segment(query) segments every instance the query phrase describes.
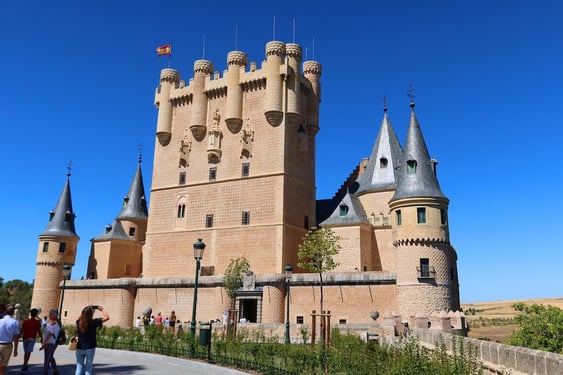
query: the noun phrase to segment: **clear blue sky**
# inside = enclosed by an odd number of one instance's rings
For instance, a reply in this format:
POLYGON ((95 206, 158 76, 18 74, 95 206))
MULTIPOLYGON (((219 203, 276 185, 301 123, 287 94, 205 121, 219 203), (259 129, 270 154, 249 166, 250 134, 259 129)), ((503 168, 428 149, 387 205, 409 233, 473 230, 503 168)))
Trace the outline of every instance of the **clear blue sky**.
POLYGON ((67 163, 72 160, 71 184, 77 231, 81 237, 73 279, 85 274, 91 239, 101 233, 118 213, 136 168, 139 144, 143 144, 143 170, 147 192, 150 188, 157 111, 152 104, 161 69, 167 67, 167 57, 156 58, 156 46, 173 43, 172 65, 186 80, 192 76, 193 61, 203 57, 212 61, 217 71, 225 70, 227 52, 240 49, 260 65, 264 58, 265 43, 274 39, 303 45, 306 57, 323 64, 320 130, 317 139, 317 174, 318 198, 330 198, 361 159, 369 156, 382 118, 383 96, 387 97, 389 115, 400 140, 403 144, 409 117, 407 87, 415 85, 417 114, 431 155, 439 160, 438 173, 442 189, 450 199, 451 242, 457 250, 462 302, 471 302, 563 296, 563 238, 562 157, 563 51, 563 3, 557 1, 444 0, 440 1, 344 1, 335 6, 323 1, 285 1, 275 6, 259 2, 210 1, 31 1, 4 1, 0 7, 0 74, 3 89, 0 98, 0 121, 3 131, 0 147, 2 211, 0 276, 6 281, 16 279, 33 281, 38 240, 65 182, 67 163))

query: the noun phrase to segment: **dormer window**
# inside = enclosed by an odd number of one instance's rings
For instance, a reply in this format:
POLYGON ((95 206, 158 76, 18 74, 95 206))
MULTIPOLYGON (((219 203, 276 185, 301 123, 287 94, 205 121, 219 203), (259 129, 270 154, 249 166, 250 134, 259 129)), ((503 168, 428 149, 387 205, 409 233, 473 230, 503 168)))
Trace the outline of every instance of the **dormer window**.
POLYGON ((49 213, 49 221, 50 221, 54 218, 55 214, 55 212, 51 210, 49 213))
POLYGON ((106 225, 105 232, 105 233, 109 233, 112 229, 112 225, 108 225, 110 224, 106 225))
POLYGON ((123 199, 123 207, 127 207, 129 201, 129 197, 127 196, 126 195, 123 199))
POLYGON ((68 212, 65 212, 65 222, 70 222, 72 219, 72 213, 70 211, 66 211, 68 212))
POLYGON ((380 159, 380 168, 387 168, 388 164, 388 159, 384 157, 383 157, 381 158, 380 159))
POLYGON ((339 206, 339 215, 342 216, 346 216, 349 210, 349 207, 347 205, 343 204, 339 206))
POLYGON ((414 160, 408 160, 407 163, 407 174, 415 174, 416 172, 417 166, 417 162, 414 160))

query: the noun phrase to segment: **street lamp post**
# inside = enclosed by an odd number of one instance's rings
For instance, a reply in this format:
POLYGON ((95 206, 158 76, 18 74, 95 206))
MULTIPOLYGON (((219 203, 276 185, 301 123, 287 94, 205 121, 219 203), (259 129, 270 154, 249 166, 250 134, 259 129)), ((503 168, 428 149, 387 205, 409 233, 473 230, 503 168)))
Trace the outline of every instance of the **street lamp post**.
POLYGON ((190 326, 190 330, 192 337, 195 336, 196 326, 196 317, 197 297, 198 279, 200 268, 200 263, 203 256, 204 250, 206 245, 203 243, 201 238, 193 244, 194 254, 194 258, 196 261, 196 267, 194 288, 194 292, 192 313, 192 317, 190 326))
POLYGON ((72 267, 68 264, 64 264, 62 272, 63 282, 61 296, 59 308, 59 318, 62 318, 62 312, 64 297, 65 290, 66 284, 66 280, 70 279, 71 271, 72 267))
POLYGON ((287 264, 284 268, 285 273, 286 293, 286 311, 285 334, 285 343, 290 345, 290 317, 289 313, 290 301, 290 284, 292 272, 292 268, 291 264, 287 264))

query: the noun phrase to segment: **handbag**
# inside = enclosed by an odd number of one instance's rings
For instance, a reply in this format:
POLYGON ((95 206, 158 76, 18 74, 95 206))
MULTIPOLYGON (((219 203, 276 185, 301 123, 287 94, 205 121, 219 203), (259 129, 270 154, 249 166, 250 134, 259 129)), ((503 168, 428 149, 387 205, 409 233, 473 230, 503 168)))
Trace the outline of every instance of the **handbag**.
POLYGON ((68 350, 73 351, 75 351, 77 348, 78 341, 78 337, 74 336, 69 340, 68 346, 68 350))

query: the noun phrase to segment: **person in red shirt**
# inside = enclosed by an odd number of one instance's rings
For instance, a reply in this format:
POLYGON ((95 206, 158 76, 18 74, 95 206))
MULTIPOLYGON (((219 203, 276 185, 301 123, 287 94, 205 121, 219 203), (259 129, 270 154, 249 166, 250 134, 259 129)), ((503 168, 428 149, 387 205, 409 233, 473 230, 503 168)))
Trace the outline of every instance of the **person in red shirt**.
POLYGON ((33 351, 36 341, 37 337, 41 338, 41 321, 37 318, 38 310, 33 307, 30 311, 30 318, 24 321, 22 325, 22 335, 24 351, 24 360, 23 365, 21 371, 23 372, 28 369, 28 362, 33 351))

